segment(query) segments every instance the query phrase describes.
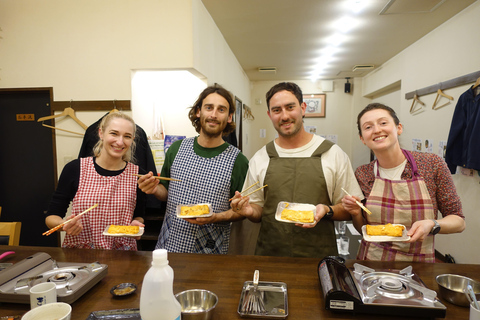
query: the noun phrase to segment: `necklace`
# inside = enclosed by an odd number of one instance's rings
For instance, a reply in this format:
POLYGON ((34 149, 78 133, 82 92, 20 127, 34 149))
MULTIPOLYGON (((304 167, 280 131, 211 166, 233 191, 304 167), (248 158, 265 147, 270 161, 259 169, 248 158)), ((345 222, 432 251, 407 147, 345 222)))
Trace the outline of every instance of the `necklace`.
POLYGON ((393 168, 389 168, 387 169, 380 166, 379 167, 380 177, 389 179, 390 180, 401 180, 401 175, 403 172, 405 168, 406 163, 406 159, 398 166, 393 168))

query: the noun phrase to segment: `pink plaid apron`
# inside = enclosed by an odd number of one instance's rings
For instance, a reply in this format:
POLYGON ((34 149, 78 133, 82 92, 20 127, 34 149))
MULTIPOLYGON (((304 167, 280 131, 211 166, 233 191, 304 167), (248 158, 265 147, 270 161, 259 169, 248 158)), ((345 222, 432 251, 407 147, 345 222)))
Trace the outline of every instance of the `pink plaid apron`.
MULTIPOLYGON (((415 221, 429 219, 436 219, 436 214, 426 185, 423 178, 419 175, 415 161, 410 152, 402 150, 406 157, 412 168, 413 176, 412 180, 389 180, 380 177, 378 168, 379 166, 377 160, 377 172, 374 184, 366 202, 366 206, 373 213, 370 215, 366 214, 367 223, 373 225, 390 223, 395 224, 404 224, 408 231, 415 221)), ((434 243, 434 235, 428 235, 426 239, 422 242, 407 243, 403 242, 368 242, 362 239, 357 259, 364 260, 399 261, 430 262, 435 262, 434 243)))
POLYGON ((97 203, 100 204, 96 208, 90 211, 81 217, 83 228, 82 232, 77 236, 66 235, 62 247, 71 248, 99 249, 120 250, 137 250, 136 240, 132 238, 120 237, 104 236, 103 233, 106 227, 110 225, 130 225, 136 204, 137 179, 133 174, 138 174, 138 166, 128 163, 124 171, 120 174, 116 176, 103 176, 98 174, 95 169, 92 156, 87 158, 81 158, 80 177, 78 190, 72 202, 72 216, 78 214, 97 203))

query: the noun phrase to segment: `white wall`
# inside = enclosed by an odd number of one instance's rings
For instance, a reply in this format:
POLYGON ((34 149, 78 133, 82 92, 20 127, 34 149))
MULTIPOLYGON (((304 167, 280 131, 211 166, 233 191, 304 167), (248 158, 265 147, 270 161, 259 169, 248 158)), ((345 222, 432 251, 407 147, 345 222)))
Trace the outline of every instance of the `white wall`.
MULTIPOLYGON (((107 100, 132 100, 132 75, 136 70, 188 70, 209 84, 220 83, 249 105, 250 91, 248 79, 200 0, 104 0, 100 1, 48 0, 41 1, 31 0, 0 0, 1 49, 0 54, 0 88, 53 87, 54 101, 107 100)), ((66 160, 77 157, 83 137, 58 131, 56 135, 58 169, 60 173, 66 160)), ((136 105, 132 102, 132 115, 141 127, 151 128, 151 123, 138 114, 152 114, 152 110, 144 110, 142 105, 136 105)), ((103 116, 106 112, 76 112, 77 117, 88 126, 103 116)), ((69 119, 61 119, 55 124, 61 128, 82 133, 82 128, 69 119)), ((186 136, 192 131, 186 130, 186 136)))
MULTIPOLYGON (((401 87, 395 95, 385 98, 398 113, 399 117, 405 128, 400 141, 402 146, 410 150, 412 138, 427 139, 433 139, 434 147, 434 153, 439 141, 447 140, 452 117, 456 102, 461 94, 467 90, 473 83, 443 91, 454 98, 453 102, 439 110, 431 110, 437 94, 430 94, 419 98, 427 105, 422 112, 414 115, 409 112, 413 100, 405 100, 405 93, 426 87, 480 70, 480 60, 478 56, 480 49, 480 42, 472 39, 472 30, 477 30, 480 26, 480 3, 478 1, 415 43, 387 62, 376 71, 365 77, 363 83, 363 93, 367 96, 373 96, 375 100, 382 101, 383 97, 382 91, 388 91, 392 84, 401 81, 401 87), (398 93, 398 102, 395 97, 398 93)), ((480 263, 480 256, 470 250, 471 245, 480 242, 480 236, 478 232, 480 226, 480 218, 475 209, 480 207, 480 187, 477 171, 472 178, 458 174, 454 175, 454 181, 457 187, 457 191, 462 199, 463 211, 466 217, 467 228, 463 233, 451 235, 440 235, 436 237, 436 249, 445 254, 449 253, 460 263, 480 263)), ((449 101, 443 98, 438 105, 449 101)))

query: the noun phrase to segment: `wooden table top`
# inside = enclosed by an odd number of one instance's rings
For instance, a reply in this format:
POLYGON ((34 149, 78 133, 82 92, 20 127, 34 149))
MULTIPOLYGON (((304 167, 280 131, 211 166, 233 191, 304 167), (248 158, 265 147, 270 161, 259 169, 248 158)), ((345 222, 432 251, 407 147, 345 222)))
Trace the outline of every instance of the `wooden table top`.
MULTIPOLYGON (((260 270, 260 281, 286 282, 288 294, 288 319, 385 319, 384 315, 337 313, 325 309, 323 294, 319 283, 317 271, 319 260, 311 258, 292 258, 257 256, 181 254, 169 253, 168 259, 175 273, 174 284, 174 294, 189 289, 207 289, 217 294, 219 301, 214 312, 214 319, 241 319, 237 312, 240 297, 244 281, 251 281, 255 269, 260 270)), ((12 250, 17 254, 7 256, 1 262, 17 262, 37 252, 45 252, 58 261, 86 263, 97 261, 108 266, 108 274, 98 284, 72 304, 72 320, 84 320, 94 311, 133 308, 139 308, 141 286, 143 279, 151 264, 152 251, 115 251, 68 249, 47 247, 7 246, 0 246, 0 253, 12 250), (113 298, 109 292, 112 287, 123 282, 135 283, 138 287, 137 293, 123 298, 113 298)), ((445 273, 455 273, 479 280, 480 265, 454 264, 438 263, 434 264, 418 263, 360 261, 362 265, 380 269, 388 268, 401 269, 411 264, 414 272, 418 274, 428 288, 439 292, 435 279, 437 275, 445 273)), ((21 315, 29 310, 29 304, 0 303, 0 316, 21 315)), ((447 307, 446 319, 468 319, 470 309, 453 305, 441 299, 442 303, 447 307)), ((346 265, 351 266, 356 260, 347 260, 346 265)), ((389 320, 403 319, 400 317, 388 316, 389 320)))

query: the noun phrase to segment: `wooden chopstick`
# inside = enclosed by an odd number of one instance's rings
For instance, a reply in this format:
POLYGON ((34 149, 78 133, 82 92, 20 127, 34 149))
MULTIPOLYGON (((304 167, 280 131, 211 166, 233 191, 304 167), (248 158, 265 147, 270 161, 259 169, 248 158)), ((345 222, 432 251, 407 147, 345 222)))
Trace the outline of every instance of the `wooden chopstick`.
MULTIPOLYGON (((157 176, 152 176, 155 178, 161 180, 176 181, 180 181, 181 183, 181 180, 172 178, 163 177, 157 176)), ((135 176, 140 177, 144 176, 145 175, 136 174, 132 174, 135 176)))
POLYGON ((249 193, 245 195, 242 196, 245 197, 254 193, 257 191, 262 189, 268 186, 269 185, 265 185, 261 187, 257 189, 256 189, 249 193))
POLYGON ((47 236, 58 230, 73 219, 82 215, 98 206, 98 204, 96 204, 91 207, 87 209, 81 213, 71 218, 51 229, 41 234, 47 236))
MULTIPOLYGON (((258 180, 257 182, 245 189, 240 192, 240 194, 245 192, 250 189, 254 186, 260 182, 258 180)), ((229 201, 230 201, 234 198, 230 198, 229 201)))
MULTIPOLYGON (((355 201, 357 204, 358 205, 366 212, 368 212, 366 213, 370 215, 373 213, 368 209, 360 202, 356 200, 355 201)), ((344 188, 341 188, 346 194, 352 197, 354 197, 348 193, 344 188)))

